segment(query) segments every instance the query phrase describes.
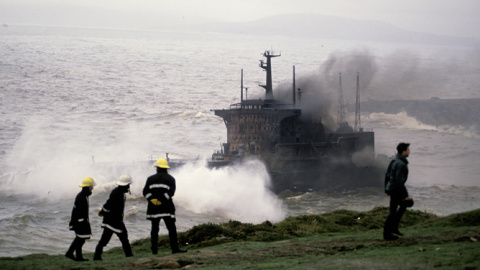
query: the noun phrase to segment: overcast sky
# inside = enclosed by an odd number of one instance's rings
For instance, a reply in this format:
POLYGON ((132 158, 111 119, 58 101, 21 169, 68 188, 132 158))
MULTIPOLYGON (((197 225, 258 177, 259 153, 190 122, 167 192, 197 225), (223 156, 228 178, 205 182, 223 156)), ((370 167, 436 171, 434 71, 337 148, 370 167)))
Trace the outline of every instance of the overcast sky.
POLYGON ((474 0, 0 0, 0 20, 6 24, 4 17, 12 18, 11 12, 19 12, 18 6, 22 5, 26 8, 39 5, 52 6, 58 8, 65 5, 74 5, 105 10, 112 9, 119 11, 162 14, 172 13, 186 17, 201 16, 217 20, 233 22, 249 21, 272 15, 291 13, 312 13, 358 19, 377 20, 387 22, 404 29, 429 33, 480 38, 480 0, 474 0), (9 12, 9 7, 14 5, 18 8, 9 12))

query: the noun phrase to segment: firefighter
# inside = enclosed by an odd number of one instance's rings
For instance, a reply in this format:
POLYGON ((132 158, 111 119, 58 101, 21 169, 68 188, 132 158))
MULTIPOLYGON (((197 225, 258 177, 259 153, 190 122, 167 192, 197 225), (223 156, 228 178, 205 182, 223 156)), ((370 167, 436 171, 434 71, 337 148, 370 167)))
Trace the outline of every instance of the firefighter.
POLYGON ((131 257, 133 254, 129 243, 127 230, 123 221, 126 195, 129 191, 132 180, 130 176, 126 174, 120 176, 116 183, 117 187, 113 189, 108 200, 103 206, 98 215, 103 217, 103 222, 101 226, 104 230, 100 240, 95 250, 94 260, 102 260, 101 254, 103 253, 103 249, 109 242, 114 232, 117 235, 121 243, 126 257, 131 257))
POLYGON ((93 179, 88 177, 83 180, 80 186, 82 189, 78 194, 75 199, 74 205, 72 210, 71 219, 69 225, 69 229, 74 231, 76 236, 67 252, 66 252, 65 256, 70 259, 77 261, 88 261, 88 259, 85 259, 82 254, 82 248, 87 238, 89 240, 92 234, 91 227, 89 221, 89 202, 88 198, 92 193, 95 183, 93 179), (76 252, 76 256, 74 256, 74 252, 76 252))
POLYGON ((151 248, 152 254, 158 254, 158 237, 160 220, 163 219, 168 230, 169 234, 169 239, 172 253, 182 253, 188 250, 180 249, 178 244, 177 233, 175 222, 175 207, 172 198, 175 194, 176 186, 175 179, 166 170, 170 168, 166 159, 160 158, 154 163, 154 167, 156 167, 157 173, 147 178, 143 192, 143 196, 148 200, 147 214, 146 218, 151 221, 151 248))

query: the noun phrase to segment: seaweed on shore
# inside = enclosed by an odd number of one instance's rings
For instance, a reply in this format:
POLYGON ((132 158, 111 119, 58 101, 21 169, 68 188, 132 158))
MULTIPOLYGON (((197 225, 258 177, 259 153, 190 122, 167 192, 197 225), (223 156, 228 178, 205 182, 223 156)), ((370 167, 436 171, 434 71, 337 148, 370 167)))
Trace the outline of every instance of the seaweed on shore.
MULTIPOLYGON (((242 223, 238 221, 231 221, 219 224, 209 223, 195 226, 188 230, 179 234, 179 240, 182 245, 194 247, 202 247, 211 246, 223 243, 238 241, 258 241, 267 242, 284 240, 299 237, 325 233, 354 232, 362 232, 370 230, 383 228, 384 220, 388 212, 388 208, 384 207, 378 207, 366 212, 362 212, 346 210, 339 210, 327 213, 315 215, 305 215, 289 217, 279 223, 273 224, 269 221, 258 224, 242 223)), ((402 221, 401 226, 411 226, 415 224, 427 222, 438 218, 435 215, 419 211, 408 211, 402 221)), ((159 239, 159 246, 168 246, 168 236, 164 236, 159 239)))

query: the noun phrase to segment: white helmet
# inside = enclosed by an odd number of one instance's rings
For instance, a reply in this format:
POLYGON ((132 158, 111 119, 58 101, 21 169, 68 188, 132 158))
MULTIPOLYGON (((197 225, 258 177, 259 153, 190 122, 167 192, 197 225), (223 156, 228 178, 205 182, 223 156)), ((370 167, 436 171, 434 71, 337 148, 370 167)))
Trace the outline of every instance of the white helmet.
POLYGON ((122 175, 121 175, 116 183, 117 185, 122 186, 126 186, 132 183, 132 179, 128 174, 124 174, 122 175))

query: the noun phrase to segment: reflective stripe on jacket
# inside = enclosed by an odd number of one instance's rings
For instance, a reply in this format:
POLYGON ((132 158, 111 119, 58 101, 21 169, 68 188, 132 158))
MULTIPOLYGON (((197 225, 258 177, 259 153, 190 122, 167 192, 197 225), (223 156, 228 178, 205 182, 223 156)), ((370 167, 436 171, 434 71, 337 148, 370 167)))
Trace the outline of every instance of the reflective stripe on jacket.
POLYGON ((92 233, 89 221, 89 203, 88 198, 89 194, 85 188, 79 193, 77 194, 72 211, 70 220, 69 225, 70 230, 75 231, 77 237, 89 239, 92 233))
POLYGON ((103 219, 102 227, 107 228, 117 233, 122 233, 125 227, 123 221, 126 196, 126 192, 128 192, 128 186, 117 186, 111 193, 107 202, 103 205, 102 210, 104 214, 103 219))
POLYGON ((175 179, 165 171, 160 171, 156 174, 151 176, 147 179, 145 186, 143 190, 143 196, 148 200, 147 215, 147 219, 163 218, 169 216, 173 218, 175 217, 175 208, 172 199, 175 193, 176 187, 175 179), (157 206, 150 202, 152 199, 156 199, 162 203, 157 206))

